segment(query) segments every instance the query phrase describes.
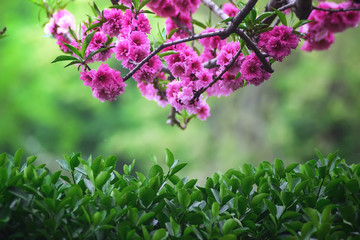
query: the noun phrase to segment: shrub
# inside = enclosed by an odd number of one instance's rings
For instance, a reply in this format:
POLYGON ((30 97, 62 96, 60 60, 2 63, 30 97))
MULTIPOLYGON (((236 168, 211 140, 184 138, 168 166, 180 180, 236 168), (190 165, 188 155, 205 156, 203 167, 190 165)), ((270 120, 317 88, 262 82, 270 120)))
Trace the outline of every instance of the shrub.
POLYGON ((65 160, 57 160, 62 169, 51 174, 45 164, 34 166, 35 156, 28 157, 22 165, 22 151, 18 150, 14 156, 4 153, 0 154, 0 239, 195 239, 314 239, 359 239, 360 219, 360 195, 359 188, 360 164, 349 165, 335 153, 324 157, 318 152, 319 160, 312 160, 302 164, 293 163, 285 167, 282 161, 277 158, 273 163, 263 162, 257 167, 245 163, 240 169, 230 169, 225 174, 215 173, 207 179, 204 186, 196 186, 197 180, 186 178, 181 179, 176 175, 187 164, 178 162, 170 151, 166 151, 166 171, 157 163, 151 167, 147 176, 139 172, 133 173, 134 163, 123 166, 123 175, 115 170, 117 160, 115 156, 83 160, 79 153, 68 156, 64 155, 65 160))

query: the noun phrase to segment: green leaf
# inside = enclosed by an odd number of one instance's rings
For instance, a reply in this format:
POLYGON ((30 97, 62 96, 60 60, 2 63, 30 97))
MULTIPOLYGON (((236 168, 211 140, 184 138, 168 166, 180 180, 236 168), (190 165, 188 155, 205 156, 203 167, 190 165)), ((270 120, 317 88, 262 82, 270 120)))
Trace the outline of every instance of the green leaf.
POLYGON ((73 56, 67 55, 60 55, 62 56, 58 56, 54 61, 50 62, 53 63, 61 61, 77 60, 79 59, 73 56))
POLYGON ((289 164, 285 169, 285 172, 288 173, 289 173, 296 168, 299 164, 297 163, 293 163, 289 164))
POLYGON ((352 179, 347 182, 346 183, 346 187, 352 194, 356 194, 359 190, 359 181, 356 179, 352 179))
POLYGON ((104 162, 104 167, 106 168, 111 167, 113 169, 115 168, 117 160, 117 157, 113 155, 114 156, 107 157, 104 162))
POLYGON ((165 229, 161 228, 161 229, 156 230, 152 238, 152 240, 163 240, 167 239, 168 235, 167 231, 165 229))
POLYGON ((319 226, 319 215, 317 210, 307 207, 304 211, 305 211, 306 216, 310 219, 314 226, 317 227, 319 226))
POLYGON ((251 201, 251 206, 254 207, 260 203, 261 203, 262 200, 266 198, 269 194, 265 193, 259 193, 259 194, 253 197, 251 201))
POLYGON ((108 7, 110 8, 112 8, 119 9, 124 11, 130 8, 122 4, 119 5, 115 5, 108 7))
POLYGON ((271 201, 267 199, 263 199, 264 202, 266 207, 273 216, 275 217, 277 213, 277 210, 275 204, 271 201))
POLYGON ((150 237, 149 233, 144 225, 141 225, 143 235, 144 239, 145 240, 150 240, 150 237))
POLYGON ((274 163, 275 173, 280 177, 284 177, 285 175, 285 170, 283 161, 279 159, 275 159, 274 163))
POLYGON ((138 226, 141 225, 150 219, 151 219, 155 216, 155 212, 150 212, 146 213, 140 217, 136 225, 138 226))
POLYGON ((191 199, 190 195, 187 190, 183 189, 179 189, 178 194, 177 192, 177 197, 180 204, 183 208, 187 208, 189 206, 191 199))
POLYGON ((56 161, 61 167, 61 168, 67 172, 70 172, 70 167, 67 161, 62 159, 60 160, 56 160, 56 161))
POLYGON ((188 164, 186 163, 182 163, 177 165, 172 169, 172 170, 170 174, 170 177, 174 175, 181 170, 188 164))
POLYGON ((88 46, 90 43, 96 32, 95 31, 91 33, 86 36, 82 44, 81 51, 82 56, 84 56, 88 46))
POLYGON ((84 55, 83 57, 83 54, 80 53, 78 49, 73 46, 66 43, 63 43, 69 50, 82 59, 83 59, 84 55))
POLYGON ((79 160, 80 154, 80 153, 76 154, 75 153, 72 157, 71 155, 70 162, 70 167, 73 172, 75 168, 75 167, 79 166, 80 162, 79 160))
POLYGON ((110 48, 114 48, 112 47, 104 47, 106 48, 101 48, 95 51, 90 52, 87 56, 85 60, 86 61, 87 61, 93 57, 95 55, 101 52, 103 52, 109 50, 110 48))
POLYGON ((287 21, 286 16, 283 12, 273 8, 274 11, 278 16, 280 20, 283 25, 287 26, 287 21))
POLYGON ((300 20, 300 21, 296 23, 293 27, 293 30, 295 30, 300 27, 312 21, 308 20, 300 20))
POLYGON ((171 168, 174 163, 174 156, 172 152, 168 149, 166 147, 165 151, 166 149, 166 163, 169 168, 171 168))
POLYGON ((142 2, 141 2, 138 10, 141 10, 145 5, 151 1, 152 0, 142 0, 142 2))
POLYGON ((21 149, 17 150, 14 156, 14 166, 16 167, 20 167, 22 157, 23 153, 23 151, 24 150, 21 149))
POLYGON ((220 206, 219 203, 215 202, 213 202, 211 210, 212 211, 212 215, 214 219, 218 217, 217 216, 219 215, 220 206))
POLYGON ((163 52, 158 54, 158 55, 160 58, 174 54, 178 54, 178 52, 170 50, 170 51, 163 52))
POLYGON ((95 187, 101 189, 106 182, 110 177, 110 173, 108 172, 102 171, 95 179, 95 187))
POLYGON ((234 228, 238 226, 238 222, 231 218, 231 219, 226 220, 222 228, 223 235, 224 234, 226 234, 231 233, 231 232, 234 228))
POLYGON ((255 23, 259 23, 266 18, 267 18, 275 14, 275 12, 265 12, 263 13, 257 17, 255 23))
POLYGON ((207 27, 205 24, 195 19, 191 19, 193 20, 191 22, 197 26, 202 27, 200 28, 206 29, 207 27))
POLYGON ((104 24, 102 22, 99 22, 95 23, 89 26, 86 31, 87 32, 96 28, 98 28, 102 26, 104 24))
POLYGON ((155 165, 151 167, 149 171, 149 178, 151 178, 155 176, 160 176, 162 177, 164 173, 163 174, 163 170, 160 165, 155 165))
POLYGON ((307 222, 309 223, 306 223, 302 226, 301 231, 301 236, 303 240, 309 240, 312 234, 315 230, 311 222, 307 222))
POLYGON ((176 29, 172 29, 169 33, 166 38, 169 39, 172 37, 175 32, 179 30, 179 28, 174 28, 176 29))
POLYGON ((223 236, 218 240, 236 240, 237 238, 235 234, 227 234, 223 236))
POLYGON ((65 66, 64 67, 64 68, 68 67, 72 65, 81 63, 81 61, 77 60, 75 61, 73 61, 65 66))
POLYGON ((148 187, 143 187, 139 189, 139 198, 141 202, 144 206, 146 208, 148 208, 151 204, 152 203, 155 196, 155 191, 152 189, 148 187))

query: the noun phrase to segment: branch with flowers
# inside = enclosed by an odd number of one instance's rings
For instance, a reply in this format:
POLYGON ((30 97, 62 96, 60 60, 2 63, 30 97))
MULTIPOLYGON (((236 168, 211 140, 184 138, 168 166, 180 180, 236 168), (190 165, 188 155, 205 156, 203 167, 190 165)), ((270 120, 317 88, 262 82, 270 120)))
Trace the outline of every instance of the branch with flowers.
POLYGON ((210 114, 210 109, 206 101, 211 96, 227 96, 235 91, 248 85, 259 85, 270 78, 273 71, 272 64, 283 61, 298 45, 301 39, 306 40, 301 48, 303 51, 327 50, 334 41, 334 33, 341 32, 348 28, 357 26, 360 21, 360 5, 350 0, 339 4, 331 2, 322 2, 315 6, 311 0, 270 0, 263 11, 256 8, 257 0, 224 2, 220 7, 210 0, 112 0, 109 8, 100 10, 95 3, 91 6, 95 17, 90 17, 77 28, 72 14, 65 9, 66 5, 50 0, 32 0, 46 11, 49 20, 45 26, 45 32, 57 39, 57 43, 65 54, 58 57, 52 62, 69 61, 66 67, 76 65, 80 72, 80 78, 85 86, 89 86, 94 96, 102 101, 113 101, 125 91, 126 83, 131 78, 135 80, 140 91, 145 98, 156 101, 161 106, 171 105, 168 123, 184 129, 192 118, 196 117, 205 121, 210 114), (120 72, 103 63, 96 69, 92 69, 92 62, 105 62, 113 56, 129 71, 123 78, 120 72), (198 21, 196 13, 201 3, 210 9, 220 20, 211 24, 211 17, 206 21, 198 21), (151 28, 148 18, 151 13, 166 19, 164 29, 157 29, 159 33, 150 35, 151 28), (289 14, 297 15, 298 21, 289 23, 289 14))

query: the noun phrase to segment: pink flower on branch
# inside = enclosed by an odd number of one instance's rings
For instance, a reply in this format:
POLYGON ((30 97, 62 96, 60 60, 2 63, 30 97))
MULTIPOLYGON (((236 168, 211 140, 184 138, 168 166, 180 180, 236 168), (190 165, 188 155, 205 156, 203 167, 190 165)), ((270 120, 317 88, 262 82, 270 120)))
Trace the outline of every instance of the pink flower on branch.
POLYGON ((101 64, 98 70, 92 70, 88 71, 80 72, 80 79, 84 81, 84 85, 90 87, 93 93, 93 96, 97 98, 102 102, 106 101, 112 101, 116 100, 117 96, 123 93, 126 85, 120 75, 120 72, 113 69, 109 68, 107 64, 101 64))

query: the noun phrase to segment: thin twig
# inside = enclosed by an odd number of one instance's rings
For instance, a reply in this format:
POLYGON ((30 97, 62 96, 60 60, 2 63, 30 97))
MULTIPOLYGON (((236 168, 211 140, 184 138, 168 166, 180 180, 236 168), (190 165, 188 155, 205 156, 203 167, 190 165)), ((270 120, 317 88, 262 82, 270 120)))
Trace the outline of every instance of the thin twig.
POLYGON ((249 37, 246 33, 239 29, 237 29, 236 32, 245 42, 248 47, 252 50, 253 50, 256 55, 263 65, 265 70, 270 73, 273 73, 274 71, 271 66, 271 64, 267 61, 265 57, 261 52, 257 46, 249 37))
POLYGON ((198 100, 202 93, 203 93, 209 88, 213 86, 217 81, 221 79, 224 74, 228 71, 235 62, 240 55, 242 51, 241 47, 235 55, 230 62, 219 75, 215 78, 213 80, 208 86, 202 88, 195 92, 193 97, 190 102, 192 104, 196 101, 194 100, 198 100))
POLYGON ((226 34, 226 30, 220 30, 218 31, 212 32, 195 35, 185 38, 177 40, 171 42, 167 42, 162 44, 139 63, 137 64, 135 68, 130 71, 123 79, 125 81, 127 80, 138 70, 155 55, 163 49, 174 45, 182 43, 199 39, 209 37, 220 36, 224 36, 222 35, 226 34))
POLYGON ((189 35, 191 35, 189 36, 193 35, 193 31, 192 31, 184 24, 180 22, 178 17, 179 15, 176 17, 171 17, 171 19, 180 29, 184 31, 189 35))
POLYGON ((111 3, 114 5, 120 5, 118 4, 119 0, 111 0, 111 3))
POLYGON ((332 12, 339 12, 354 11, 360 11, 360 8, 354 8, 342 9, 344 8, 338 9, 328 9, 320 8, 313 6, 312 9, 315 10, 323 11, 332 12))

